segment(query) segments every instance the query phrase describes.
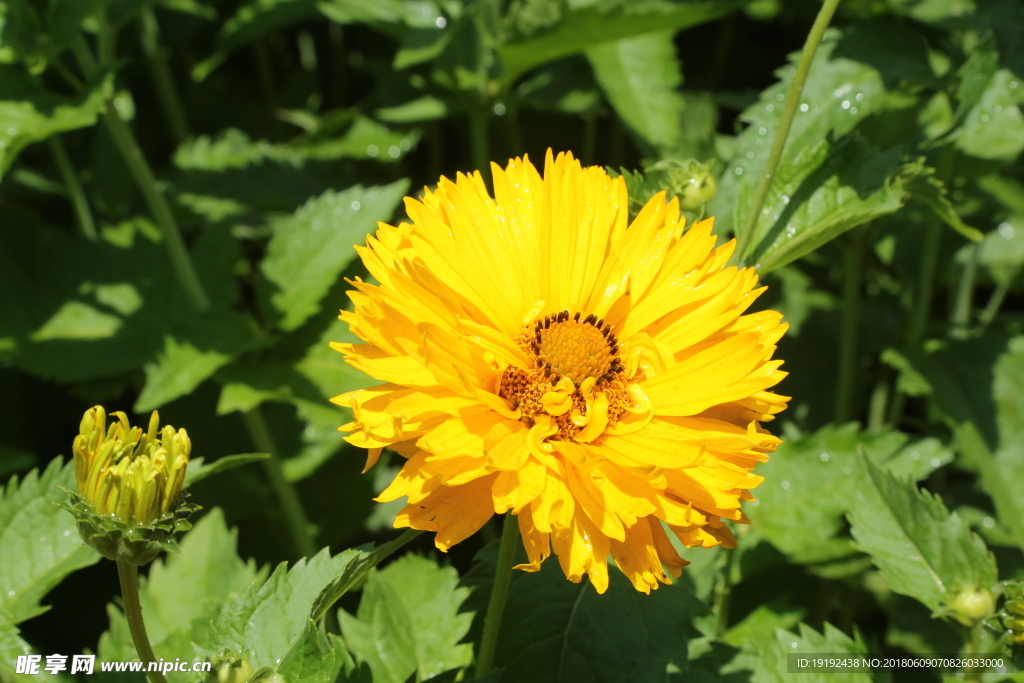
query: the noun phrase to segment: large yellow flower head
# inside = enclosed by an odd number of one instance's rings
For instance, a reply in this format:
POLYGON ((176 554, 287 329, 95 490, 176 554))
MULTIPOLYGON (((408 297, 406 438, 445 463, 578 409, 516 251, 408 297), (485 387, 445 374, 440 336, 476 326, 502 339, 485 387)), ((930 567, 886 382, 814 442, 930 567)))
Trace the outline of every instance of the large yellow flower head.
POLYGON ((599 593, 607 590, 609 553, 638 590, 648 592, 688 563, 675 552, 665 529, 687 546, 733 546, 736 541, 722 519, 747 522, 739 506, 762 479, 750 470, 781 442, 758 425, 786 407, 787 398, 766 391, 785 376, 771 356, 787 327, 774 310, 742 315, 760 293, 754 270, 726 267, 735 243, 716 247, 710 219, 685 229, 677 200, 656 194, 629 225, 626 184, 598 167, 583 168, 570 154, 547 153, 543 178, 527 158, 512 160, 504 171, 492 164, 495 196, 492 200, 479 174, 441 180, 437 190, 405 201, 411 224, 383 225, 358 252, 377 285, 355 280, 354 310, 341 315, 364 344, 333 344, 351 365, 384 383, 332 399, 353 410, 354 420, 342 428, 349 443, 370 449, 367 470, 386 446, 408 459, 392 484, 376 500, 383 502, 409 497, 394 526, 436 531, 435 545, 443 551, 474 533, 495 513, 515 513, 530 563, 519 567, 534 572, 553 550, 569 580, 578 582, 586 572, 599 593))

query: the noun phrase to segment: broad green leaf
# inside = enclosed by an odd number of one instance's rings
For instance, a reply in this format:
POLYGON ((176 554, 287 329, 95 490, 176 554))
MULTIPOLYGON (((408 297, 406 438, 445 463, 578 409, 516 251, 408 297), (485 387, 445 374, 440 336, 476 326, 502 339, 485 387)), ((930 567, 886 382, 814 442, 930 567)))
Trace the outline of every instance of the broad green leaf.
POLYGON ((89 304, 79 301, 68 301, 31 336, 34 341, 44 341, 58 339, 75 339, 84 340, 103 339, 113 336, 123 324, 120 317, 106 313, 89 304))
POLYGON ((841 426, 828 426, 812 434, 784 442, 768 462, 757 466, 756 472, 766 480, 753 492, 757 499, 743 508, 756 529, 791 560, 801 563, 826 562, 849 556, 855 552, 850 538, 840 533, 844 526, 843 515, 851 509, 856 490, 863 485, 862 473, 857 461, 857 449, 864 448, 872 461, 904 476, 921 479, 952 459, 952 454, 935 439, 910 442, 907 435, 892 430, 875 435, 859 432, 856 423, 841 426))
POLYGON ((93 125, 104 108, 106 99, 113 93, 113 79, 109 74, 77 97, 71 98, 47 90, 20 68, 0 65, 0 178, 9 169, 20 151, 29 144, 42 141, 55 134, 93 125))
MULTIPOLYGON (((721 671, 727 675, 748 669, 752 671, 749 680, 753 683, 788 683, 793 680, 793 674, 788 673, 788 657, 789 653, 833 655, 864 655, 869 650, 857 632, 853 640, 826 621, 823 634, 804 624, 799 625, 799 636, 781 628, 776 630, 774 637, 751 640, 745 643, 741 654, 721 671)), ((837 673, 801 672, 798 680, 808 683, 831 683, 837 679, 837 673)), ((841 674, 843 682, 858 683, 871 683, 873 676, 868 673, 845 673, 841 674)))
MULTIPOLYGON (((618 569, 609 567, 610 585, 603 595, 598 594, 587 579, 576 585, 567 579, 553 556, 536 573, 514 572, 502 624, 494 667, 505 669, 502 680, 540 683, 585 681, 642 683, 665 680, 666 665, 687 666, 686 638, 696 633, 691 623, 695 616, 706 609, 694 596, 685 582, 664 586, 648 595, 636 591, 618 569)), ((477 586, 466 607, 484 612, 497 551, 495 544, 481 553, 483 560, 465 580, 477 586)))
POLYGON ((190 459, 183 487, 187 488, 215 474, 258 461, 268 459, 271 455, 264 453, 246 453, 224 456, 210 463, 205 463, 204 458, 200 457, 190 459))
POLYGON ((962 591, 993 588, 998 576, 995 560, 981 539, 955 514, 950 514, 939 497, 916 487, 913 483, 899 480, 862 457, 864 484, 858 488, 850 517, 853 535, 859 547, 869 553, 894 591, 915 598, 935 612, 939 612, 962 591))
POLYGON ((327 548, 312 558, 298 560, 289 571, 286 563, 280 564, 266 582, 255 581, 242 595, 235 594, 230 597, 213 620, 206 640, 197 641, 197 653, 215 659, 228 654, 239 655, 246 651, 250 652, 250 661, 255 669, 264 666, 275 667, 297 644, 305 641, 309 620, 319 620, 313 613, 314 601, 348 566, 359 551, 349 550, 332 557, 327 548))
POLYGON ((154 362, 146 366, 146 383, 134 407, 135 412, 145 412, 159 407, 189 393, 235 357, 258 346, 260 342, 253 335, 247 322, 238 314, 230 315, 220 314, 216 316, 197 317, 193 323, 179 332, 165 337, 163 350, 158 354, 154 362))
POLYGON ((353 245, 364 243, 366 234, 376 227, 377 221, 389 220, 408 188, 408 182, 403 180, 388 185, 367 188, 356 186, 340 192, 330 191, 310 201, 291 217, 277 225, 261 267, 270 284, 277 289, 270 295, 270 300, 281 316, 277 325, 284 330, 294 330, 318 310, 318 304, 337 279, 346 265, 356 257, 353 245))
MULTIPOLYGON (((258 570, 252 560, 244 561, 237 556, 237 530, 228 530, 221 509, 213 507, 179 540, 180 552, 163 556, 152 564, 146 578, 140 580, 140 598, 151 643, 157 656, 169 660, 195 660, 192 642, 204 642, 212 620, 227 600, 244 592, 251 585, 258 585, 266 579, 266 570, 258 570)), ((138 660, 124 614, 119 608, 109 605, 110 629, 100 638, 98 655, 101 660, 138 660)), ((167 676, 172 683, 194 683, 190 675, 171 671, 167 676)))
POLYGON ((375 683, 403 683, 414 673, 416 681, 424 681, 450 669, 457 669, 468 665, 472 659, 472 645, 459 643, 469 630, 473 617, 471 613, 460 612, 460 607, 470 590, 458 587, 459 575, 453 567, 439 567, 433 560, 410 554, 388 565, 383 571, 370 571, 355 618, 343 611, 338 615, 346 643, 358 659, 369 663, 375 683))
POLYGON ((682 2, 645 1, 641 2, 583 3, 570 8, 553 28, 525 39, 508 43, 498 49, 505 81, 512 82, 531 69, 559 58, 579 53, 602 44, 647 34, 681 30, 717 19, 740 7, 744 3, 737 0, 686 0, 682 2))
POLYGON ((297 683, 335 683, 342 668, 349 669, 354 665, 341 639, 333 634, 324 635, 314 620, 308 620, 303 635, 292 647, 276 667, 276 671, 290 681, 297 683))
POLYGON ((722 640, 736 647, 740 647, 747 642, 751 642, 770 637, 779 629, 788 629, 798 625, 803 617, 805 610, 798 607, 770 603, 760 605, 756 608, 739 623, 732 627, 722 636, 722 640))
POLYGON ((639 138, 652 148, 662 150, 675 146, 681 136, 683 99, 678 90, 683 80, 672 33, 655 33, 603 44, 586 50, 586 55, 594 71, 596 78, 618 115, 639 138))
MULTIPOLYGON (((412 8, 404 7, 401 0, 318 0, 317 9, 331 20, 340 23, 413 21, 415 24, 415 12, 412 8)), ((414 3, 404 3, 410 5, 414 3)))
POLYGON ((601 90, 595 79, 594 70, 582 55, 559 60, 535 71, 529 78, 525 79, 517 86, 516 91, 520 106, 545 111, 554 111, 591 117, 595 117, 602 100, 601 90))
POLYGON ((956 146, 965 154, 982 159, 1013 160, 1024 150, 1024 115, 1018 105, 1024 102, 1024 89, 1021 85, 1021 78, 1006 69, 1000 69, 993 77, 975 105, 969 111, 955 134, 956 146))
POLYGON ((4 613, 11 624, 17 624, 47 611, 50 607, 39 604, 43 597, 65 577, 80 568, 90 566, 101 558, 97 552, 83 543, 78 533, 73 515, 54 504, 67 498, 58 486, 76 489, 73 462, 63 466, 58 457, 41 473, 33 469, 21 482, 14 476, 0 491, 0 557, 5 558, 0 564, 0 623, 4 613))
MULTIPOLYGON (((16 674, 17 657, 22 655, 37 654, 32 648, 21 636, 19 630, 0 612, 0 681, 8 682, 28 680, 37 681, 48 681, 52 683, 54 676, 40 667, 40 673, 33 675, 23 674, 16 674)), ((44 658, 40 664, 45 664, 44 658)))

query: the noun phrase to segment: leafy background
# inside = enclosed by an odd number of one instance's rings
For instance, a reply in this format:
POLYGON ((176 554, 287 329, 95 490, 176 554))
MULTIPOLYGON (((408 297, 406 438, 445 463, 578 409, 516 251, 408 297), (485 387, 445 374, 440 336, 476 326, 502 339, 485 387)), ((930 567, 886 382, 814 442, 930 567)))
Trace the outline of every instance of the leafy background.
MULTIPOLYGON (((64 464, 82 411, 97 403, 139 414, 158 408, 164 420, 187 428, 206 466, 236 453, 270 453, 272 459, 237 458, 199 469, 191 492, 205 511, 176 554, 149 567, 141 596, 158 657, 246 657, 292 681, 469 680, 496 553, 497 520, 443 557, 421 536, 386 564, 364 543, 386 543, 395 507, 371 502, 397 468, 387 460, 362 476, 363 454, 343 443, 335 428, 348 420, 327 398, 366 384, 326 343, 351 339, 333 312, 346 305, 344 278, 362 273, 351 248, 380 221, 402 220, 401 197, 446 176, 526 153, 538 162, 549 147, 626 174, 635 206, 662 188, 685 195, 710 172, 718 193, 694 195, 690 215, 714 215, 722 239, 751 224, 742 255, 771 288, 757 305, 781 309, 792 328, 778 351, 791 374, 780 389, 795 398, 774 428, 787 442, 758 472, 765 476, 736 550, 686 550, 693 563, 676 584, 644 597, 615 573, 607 595, 565 581, 553 560, 537 575, 516 573, 497 659, 500 681, 783 681, 786 652, 947 653, 1000 647, 997 621, 969 633, 954 617, 956 597, 1024 576, 1024 314, 1018 274, 1024 262, 1024 6, 1015 0, 845 0, 819 48, 763 211, 752 217, 754 185, 764 171, 803 42, 820 4, 811 0, 90 0, 8 0, 0 6, 0 475, 9 480, 0 498, 0 678, 13 681, 16 654, 97 652, 102 660, 133 657, 113 569, 78 542, 70 516, 51 504, 74 476, 64 464)), ((954 670, 891 672, 895 680, 940 680, 954 670)), ((844 680, 888 680, 888 673, 845 676, 844 680)))

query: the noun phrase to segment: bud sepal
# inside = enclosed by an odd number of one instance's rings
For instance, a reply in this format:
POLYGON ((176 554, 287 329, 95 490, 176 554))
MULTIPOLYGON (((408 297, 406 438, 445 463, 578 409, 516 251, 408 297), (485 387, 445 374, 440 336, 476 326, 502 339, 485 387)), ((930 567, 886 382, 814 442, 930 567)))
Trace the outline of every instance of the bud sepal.
POLYGON ((174 537, 176 533, 189 530, 192 526, 187 517, 202 507, 187 502, 188 492, 182 490, 180 499, 173 510, 153 521, 142 523, 127 523, 113 515, 98 514, 94 507, 77 492, 61 487, 68 497, 68 502, 57 504, 73 514, 79 533, 84 542, 95 549, 106 558, 139 566, 147 564, 157 557, 161 551, 178 552, 178 547, 174 537))

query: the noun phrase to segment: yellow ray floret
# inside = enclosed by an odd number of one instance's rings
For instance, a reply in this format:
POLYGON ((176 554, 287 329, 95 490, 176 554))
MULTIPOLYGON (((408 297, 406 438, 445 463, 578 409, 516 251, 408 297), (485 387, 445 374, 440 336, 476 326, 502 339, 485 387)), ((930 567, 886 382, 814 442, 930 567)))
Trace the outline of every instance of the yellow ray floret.
POLYGON ((350 443, 369 449, 368 470, 387 446, 407 460, 379 502, 408 498, 394 525, 432 531, 442 551, 472 535, 495 514, 516 514, 529 562, 519 568, 534 572, 553 551, 568 579, 579 582, 585 573, 600 593, 607 589, 609 555, 637 589, 648 593, 688 564, 675 551, 670 534, 686 547, 734 546, 735 539, 723 520, 746 523, 741 507, 762 479, 751 470, 781 443, 759 425, 785 408, 788 399, 769 390, 785 376, 772 356, 787 327, 774 310, 743 315, 762 291, 753 270, 727 266, 735 243, 717 246, 710 218, 685 230, 677 200, 658 193, 629 223, 626 185, 597 167, 585 168, 569 154, 547 154, 543 177, 527 158, 512 160, 504 170, 493 164, 494 198, 490 196, 479 173, 442 179, 435 190, 405 201, 410 223, 384 225, 357 251, 377 284, 354 280, 353 310, 341 315, 364 344, 333 344, 351 365, 383 383, 332 399, 353 410, 353 421, 342 427, 350 443))

